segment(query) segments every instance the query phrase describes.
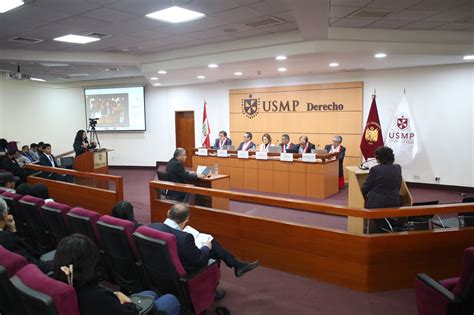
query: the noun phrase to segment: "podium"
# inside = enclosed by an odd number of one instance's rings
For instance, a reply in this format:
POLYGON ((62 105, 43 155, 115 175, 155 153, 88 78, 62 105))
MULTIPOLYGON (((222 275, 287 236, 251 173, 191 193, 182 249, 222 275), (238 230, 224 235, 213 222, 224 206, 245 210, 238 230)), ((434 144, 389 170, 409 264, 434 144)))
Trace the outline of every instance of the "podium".
MULTIPOLYGON (((347 166, 346 168, 349 180, 348 203, 348 207, 360 208, 364 208, 365 204, 365 199, 361 191, 362 186, 369 173, 369 170, 362 170, 357 166, 347 166)), ((362 234, 370 228, 368 220, 361 218, 348 216, 347 231, 356 234, 362 234)), ((411 206, 413 202, 412 197, 403 178, 402 179, 400 190, 400 195, 402 206, 411 206)))
MULTIPOLYGON (((108 174, 108 154, 109 150, 100 149, 102 150, 87 151, 80 155, 75 157, 73 168, 77 171, 93 173, 104 174, 108 174)), ((81 178, 75 178, 75 183, 82 185, 95 187, 99 188, 108 189, 108 180, 97 180, 81 178)))

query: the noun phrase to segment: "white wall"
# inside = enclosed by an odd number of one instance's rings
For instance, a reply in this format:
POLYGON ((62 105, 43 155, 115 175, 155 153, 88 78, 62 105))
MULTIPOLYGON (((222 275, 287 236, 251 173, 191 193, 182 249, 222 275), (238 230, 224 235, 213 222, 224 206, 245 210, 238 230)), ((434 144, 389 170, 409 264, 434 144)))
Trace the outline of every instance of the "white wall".
MULTIPOLYGON (((353 81, 364 81, 364 124, 373 92, 376 88, 379 116, 385 133, 400 100, 404 87, 422 142, 422 151, 411 165, 403 170, 407 181, 434 183, 434 177, 441 177, 441 184, 465 186, 474 186, 474 158, 473 154, 474 140, 472 123, 474 119, 474 64, 414 68, 280 78, 256 80, 241 80, 232 82, 164 88, 147 88, 145 93, 146 99, 147 131, 138 133, 116 133, 100 134, 102 146, 115 149, 110 155, 112 165, 154 165, 156 161, 167 161, 172 154, 175 144, 174 112, 178 110, 195 110, 196 146, 200 143, 203 100, 206 99, 212 139, 220 129, 229 130, 229 101, 228 90, 234 88, 353 81)), ((52 142, 57 153, 69 150, 76 130, 85 126, 82 88, 66 88, 62 89, 44 88, 22 82, 0 81, 0 135, 11 139, 15 138, 22 142, 28 142, 46 139, 52 142), (13 128, 19 123, 30 128, 13 128), (41 121, 46 122, 37 128, 33 128, 41 121)))

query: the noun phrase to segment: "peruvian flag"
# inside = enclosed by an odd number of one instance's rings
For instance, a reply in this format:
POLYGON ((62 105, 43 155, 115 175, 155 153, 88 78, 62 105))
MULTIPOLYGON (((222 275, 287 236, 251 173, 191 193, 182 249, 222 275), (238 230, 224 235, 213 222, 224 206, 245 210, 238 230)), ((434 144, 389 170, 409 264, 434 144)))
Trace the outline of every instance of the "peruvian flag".
POLYGON ((206 101, 204 101, 203 119, 202 126, 202 147, 209 148, 210 146, 210 129, 209 122, 207 117, 206 106, 206 101))
POLYGON ((384 145, 382 134, 382 130, 378 114, 377 106, 376 101, 376 97, 377 96, 373 95, 372 103, 370 109, 365 128, 363 132, 361 141, 360 146, 361 151, 365 159, 366 160, 374 157, 374 151, 379 147, 384 145))

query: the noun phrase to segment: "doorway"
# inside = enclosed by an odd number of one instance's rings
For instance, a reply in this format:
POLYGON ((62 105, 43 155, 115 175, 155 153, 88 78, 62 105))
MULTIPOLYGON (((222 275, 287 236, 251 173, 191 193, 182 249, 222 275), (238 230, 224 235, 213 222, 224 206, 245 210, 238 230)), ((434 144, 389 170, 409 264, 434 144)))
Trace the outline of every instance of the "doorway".
POLYGON ((176 147, 181 147, 185 149, 188 158, 184 164, 185 167, 192 167, 192 151, 195 147, 194 111, 175 111, 175 125, 176 143, 176 147))

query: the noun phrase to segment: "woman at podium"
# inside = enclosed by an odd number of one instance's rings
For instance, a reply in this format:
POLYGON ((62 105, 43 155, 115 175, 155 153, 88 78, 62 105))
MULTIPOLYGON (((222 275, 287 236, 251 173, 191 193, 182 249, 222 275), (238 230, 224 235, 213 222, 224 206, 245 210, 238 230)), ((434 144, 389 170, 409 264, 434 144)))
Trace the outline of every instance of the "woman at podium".
POLYGON ((93 141, 90 145, 87 138, 87 132, 84 130, 78 130, 76 134, 73 146, 76 156, 82 154, 87 151, 96 147, 96 145, 93 141))

